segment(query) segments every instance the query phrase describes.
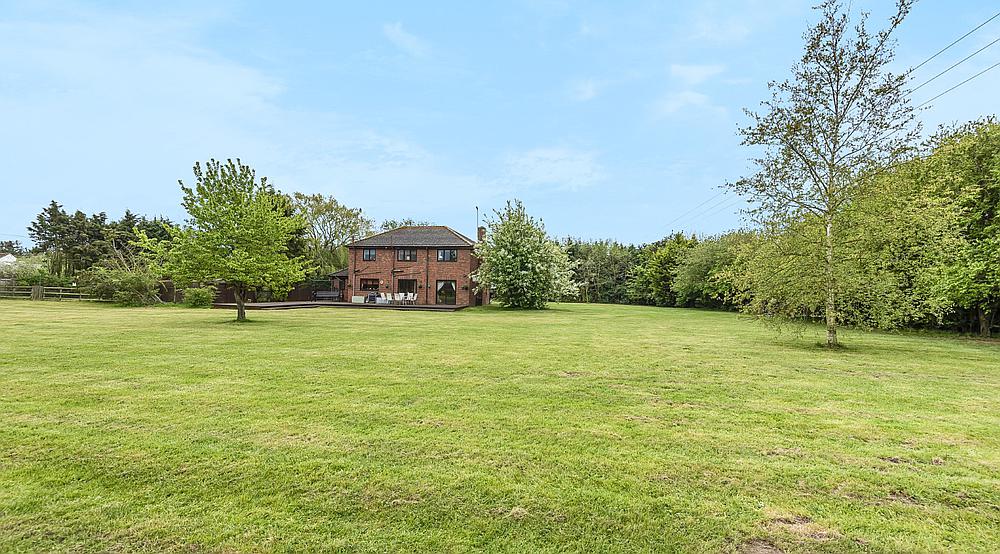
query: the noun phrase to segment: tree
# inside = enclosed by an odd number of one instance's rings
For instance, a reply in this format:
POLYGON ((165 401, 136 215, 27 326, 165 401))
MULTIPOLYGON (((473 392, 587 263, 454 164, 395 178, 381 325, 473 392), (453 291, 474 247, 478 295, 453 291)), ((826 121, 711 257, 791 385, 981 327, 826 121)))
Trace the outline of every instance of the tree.
POLYGON ((583 302, 610 303, 627 303, 629 278, 638 259, 638 248, 631 245, 625 245, 609 240, 584 241, 579 239, 568 238, 563 241, 563 246, 573 265, 573 280, 578 283, 578 299, 583 302))
POLYGON ((406 226, 426 226, 433 225, 433 223, 428 221, 418 221, 410 218, 400 220, 388 219, 383 221, 379 227, 380 231, 387 231, 406 226))
POLYGON ((732 279, 732 274, 739 252, 743 245, 751 240, 751 235, 743 232, 730 232, 720 236, 704 238, 689 248, 681 252, 675 268, 672 285, 677 298, 677 305, 713 307, 717 308, 732 308, 736 299, 736 286, 732 279))
POLYGON ((296 192, 293 196, 296 213, 306 221, 305 231, 306 250, 312 264, 320 274, 327 274, 347 267, 348 257, 345 245, 370 234, 373 230, 373 222, 363 215, 362 209, 349 208, 337 201, 334 197, 317 194, 308 195, 296 192))
POLYGON ((191 189, 179 181, 183 195, 183 205, 190 216, 185 225, 171 229, 171 244, 167 256, 166 270, 179 283, 204 283, 220 279, 233 287, 237 308, 237 321, 245 321, 245 300, 249 292, 265 288, 274 292, 285 292, 304 278, 306 263, 302 257, 288 257, 289 243, 301 230, 305 223, 300 217, 286 214, 282 209, 284 198, 268 184, 266 177, 257 180, 254 170, 240 161, 228 160, 224 163, 211 159, 203 168, 199 162, 194 165, 195 186, 191 189))
POLYGON ((940 193, 952 199, 960 213, 958 220, 963 246, 955 261, 941 275, 943 285, 952 299, 962 308, 970 310, 977 321, 979 335, 986 337, 990 336, 996 315, 1000 308, 1000 124, 993 117, 942 130, 931 141, 932 151, 925 161, 928 166, 927 180, 936 184, 940 193))
POLYGON ((845 257, 842 230, 837 227, 838 215, 850 204, 863 178, 898 161, 919 131, 905 89, 909 73, 895 74, 887 70, 894 58, 894 41, 890 38, 910 10, 913 0, 898 0, 896 12, 884 29, 871 34, 866 27, 868 14, 863 12, 852 31, 848 15, 839 0, 826 0, 818 6, 822 18, 804 34, 806 45, 801 61, 792 68, 792 80, 768 83, 773 97, 762 103, 763 113, 746 110, 753 124, 740 130, 744 145, 763 148, 764 152, 755 162, 759 172, 730 185, 738 193, 750 196, 757 206, 750 214, 768 230, 767 237, 784 236, 783 245, 768 250, 780 258, 772 261, 780 265, 788 257, 811 261, 798 267, 809 273, 781 288, 790 295, 779 303, 792 313, 812 308, 789 301, 809 296, 801 287, 818 287, 823 294, 822 312, 826 322, 828 347, 838 346, 837 328, 841 320, 837 305, 845 257), (799 233, 793 240, 787 233, 799 233))
POLYGON ((8 240, 0 241, 0 253, 12 254, 16 256, 21 256, 26 254, 27 252, 20 242, 16 240, 12 241, 8 240))
POLYGON ((476 244, 475 251, 482 264, 472 277, 479 285, 479 290, 491 290, 491 297, 506 307, 530 309, 543 309, 549 301, 574 292, 575 286, 572 280, 572 268, 566 252, 546 234, 543 223, 527 215, 523 205, 518 199, 508 203, 503 211, 494 211, 495 217, 486 220, 487 232, 486 239, 476 244))
POLYGON ((633 298, 641 303, 659 306, 674 306, 678 300, 673 286, 674 274, 684 252, 697 244, 697 239, 693 236, 687 237, 682 233, 678 232, 648 247, 649 252, 644 262, 635 269, 631 294, 633 298))

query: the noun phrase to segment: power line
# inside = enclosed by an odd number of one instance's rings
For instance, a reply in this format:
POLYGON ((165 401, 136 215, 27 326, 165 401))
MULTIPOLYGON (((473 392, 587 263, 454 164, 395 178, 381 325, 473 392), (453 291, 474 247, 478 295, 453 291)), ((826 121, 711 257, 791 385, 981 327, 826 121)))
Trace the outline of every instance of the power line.
POLYGON ((952 47, 959 42, 967 37, 993 20, 1000 16, 1000 11, 974 28, 937 52, 910 70, 913 71, 918 69, 952 47))
POLYGON ((923 107, 944 95, 954 90, 1000 65, 1000 62, 999 62, 991 66, 961 82, 915 107, 917 109, 923 107))
POLYGON ((941 76, 947 73, 956 67, 961 64, 1000 41, 1000 36, 998 38, 976 51, 942 71, 936 75, 925 81, 916 87, 910 90, 908 94, 912 94, 924 86, 932 82, 941 76))
MULTIPOLYGON (((1000 11, 961 36, 920 63, 910 69, 910 73, 917 70, 957 44, 981 28, 1000 16, 1000 11)), ((938 78, 994 44, 1000 41, 1000 36, 998 38, 929 79, 907 92, 907 96, 938 78)), ((941 97, 1000 65, 999 61, 998 63, 974 75, 917 106, 914 109, 918 109, 941 97)), ((723 190, 685 212, 666 225, 666 227, 683 220, 701 207, 729 191, 723 190)), ((715 204, 714 206, 705 210, 699 215, 703 217, 710 214, 710 210, 718 208, 721 204, 715 204)), ((887 138, 896 133, 898 129, 881 138, 887 138)))
POLYGON ((669 227, 675 223, 684 219, 688 215, 692 213, 699 208, 721 196, 728 193, 728 190, 723 189, 711 197, 695 206, 683 213, 679 216, 675 218, 665 225, 665 227, 669 227))

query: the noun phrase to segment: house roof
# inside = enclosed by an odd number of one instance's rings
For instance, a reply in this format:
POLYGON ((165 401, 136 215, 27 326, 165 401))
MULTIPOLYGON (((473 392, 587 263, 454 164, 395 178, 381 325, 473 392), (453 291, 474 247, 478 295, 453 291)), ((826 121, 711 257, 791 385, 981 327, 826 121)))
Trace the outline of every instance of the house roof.
POLYGON ((329 274, 330 277, 347 277, 349 273, 347 268, 329 274))
POLYGON ((349 244, 348 247, 473 247, 475 242, 447 226, 404 226, 367 237, 349 244))

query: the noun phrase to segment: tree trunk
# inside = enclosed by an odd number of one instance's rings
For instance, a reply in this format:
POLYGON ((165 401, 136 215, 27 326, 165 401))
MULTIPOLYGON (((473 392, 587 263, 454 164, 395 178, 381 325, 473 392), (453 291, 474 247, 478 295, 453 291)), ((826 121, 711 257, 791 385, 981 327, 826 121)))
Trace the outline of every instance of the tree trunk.
POLYGON ((237 322, 242 322, 246 321, 245 308, 244 293, 241 287, 234 287, 234 296, 237 307, 237 322))
POLYGON ((834 257, 833 234, 833 225, 831 217, 827 217, 826 223, 825 244, 825 285, 827 294, 826 299, 825 310, 827 333, 827 347, 832 348, 838 346, 837 327, 836 298, 836 286, 834 274, 834 257))
POLYGON ((981 337, 987 338, 991 337, 992 317, 989 309, 984 307, 981 305, 978 309, 979 333, 981 337))

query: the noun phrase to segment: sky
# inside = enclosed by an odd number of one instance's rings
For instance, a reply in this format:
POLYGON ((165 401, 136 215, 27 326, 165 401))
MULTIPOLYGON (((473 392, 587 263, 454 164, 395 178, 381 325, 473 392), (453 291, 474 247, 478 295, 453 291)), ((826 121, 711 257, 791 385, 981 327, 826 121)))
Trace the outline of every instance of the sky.
MULTIPOLYGON (((719 186, 754 171, 736 130, 747 122, 743 112, 767 97, 767 81, 784 79, 802 51, 802 33, 817 16, 812 1, 764 0, 697 2, 578 2, 551 0, 496 2, 73 2, 0 0, 0 240, 28 241, 26 226, 51 199, 75 210, 120 217, 124 210, 184 220, 178 178, 190 183, 195 160, 241 158, 283 191, 328 194, 376 219, 411 218, 447 225, 474 237, 477 205, 483 217, 517 197, 556 237, 607 238, 634 243, 654 241, 674 230, 711 234, 741 226, 740 199, 721 193, 719 186)), ((922 0, 898 32, 897 70, 914 66, 999 11, 996 0, 922 0)), ((928 129, 997 112, 1000 67, 935 101, 920 117, 928 129)), ((1000 36, 1000 17, 915 72, 920 83, 1000 36)), ((920 103, 1000 60, 998 43, 912 95, 920 103)), ((882 25, 892 6, 887 0, 853 0, 853 9, 871 11, 874 24, 882 25)))

